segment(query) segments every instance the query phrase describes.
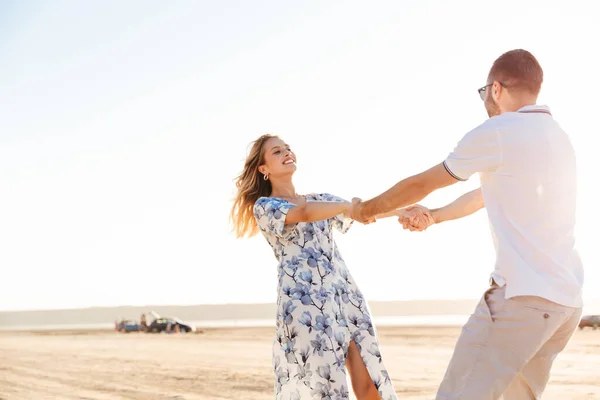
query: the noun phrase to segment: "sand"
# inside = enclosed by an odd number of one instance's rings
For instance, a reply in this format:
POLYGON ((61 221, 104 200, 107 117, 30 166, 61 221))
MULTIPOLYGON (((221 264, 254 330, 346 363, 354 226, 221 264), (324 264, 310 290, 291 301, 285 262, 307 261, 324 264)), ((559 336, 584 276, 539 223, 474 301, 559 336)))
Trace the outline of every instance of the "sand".
MULTIPOLYGON (((0 400, 86 399, 91 400, 142 399, 203 400, 232 399, 256 400, 271 399, 273 382, 270 353, 273 332, 272 328, 240 328, 236 329, 210 329, 201 334, 169 335, 133 334, 119 334, 115 332, 0 332, 0 400)), ((410 327, 383 327, 379 329, 384 358, 400 399, 432 399, 444 371, 460 328, 410 327)), ((544 400, 600 399, 600 331, 584 330, 576 333, 567 348, 556 361, 544 400)))

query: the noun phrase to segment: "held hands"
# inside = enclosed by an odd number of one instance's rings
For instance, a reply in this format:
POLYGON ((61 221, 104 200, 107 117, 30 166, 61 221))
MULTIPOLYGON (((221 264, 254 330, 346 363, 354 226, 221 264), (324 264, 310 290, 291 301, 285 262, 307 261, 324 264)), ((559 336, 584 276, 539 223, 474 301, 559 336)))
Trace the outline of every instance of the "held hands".
POLYGON ((364 218, 361 213, 362 204, 362 200, 359 198, 353 198, 351 203, 349 203, 349 207, 347 209, 344 213, 345 218, 350 218, 363 224, 367 224, 371 223, 376 222, 375 218, 367 219, 364 218))
POLYGON ((417 204, 400 210, 398 210, 398 222, 403 225, 403 228, 412 231, 423 231, 433 224, 436 223, 429 209, 423 206, 417 204))

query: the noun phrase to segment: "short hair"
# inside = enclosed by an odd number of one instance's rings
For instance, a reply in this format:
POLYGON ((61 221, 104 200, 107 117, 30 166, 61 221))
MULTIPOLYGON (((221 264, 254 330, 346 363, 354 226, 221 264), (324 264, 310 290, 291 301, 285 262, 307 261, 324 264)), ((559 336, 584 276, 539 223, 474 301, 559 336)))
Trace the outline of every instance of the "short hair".
POLYGON ((493 64, 490 70, 488 78, 505 84, 508 88, 527 92, 536 96, 539 94, 543 80, 543 71, 537 59, 528 51, 521 49, 516 49, 507 52, 498 57, 493 64))

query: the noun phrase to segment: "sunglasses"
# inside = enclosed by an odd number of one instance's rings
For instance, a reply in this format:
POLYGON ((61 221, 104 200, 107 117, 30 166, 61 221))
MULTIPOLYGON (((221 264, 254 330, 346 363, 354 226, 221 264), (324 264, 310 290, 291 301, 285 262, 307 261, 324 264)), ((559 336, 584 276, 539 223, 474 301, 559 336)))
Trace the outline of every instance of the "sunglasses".
MULTIPOLYGON (((490 87, 494 84, 492 83, 490 84, 488 84, 478 89, 479 97, 480 95, 481 100, 485 100, 485 95, 488 87, 490 87)), ((503 83, 502 82, 498 82, 502 87, 507 88, 507 86, 503 83)))

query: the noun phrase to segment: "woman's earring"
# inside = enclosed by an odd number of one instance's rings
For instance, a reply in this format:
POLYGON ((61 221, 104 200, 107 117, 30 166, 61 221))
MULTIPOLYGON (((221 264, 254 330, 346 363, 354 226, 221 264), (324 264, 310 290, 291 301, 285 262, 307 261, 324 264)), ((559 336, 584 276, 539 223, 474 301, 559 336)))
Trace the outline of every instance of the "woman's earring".
POLYGON ((266 181, 269 179, 268 174, 269 173, 265 173, 263 176, 263 179, 266 181))

